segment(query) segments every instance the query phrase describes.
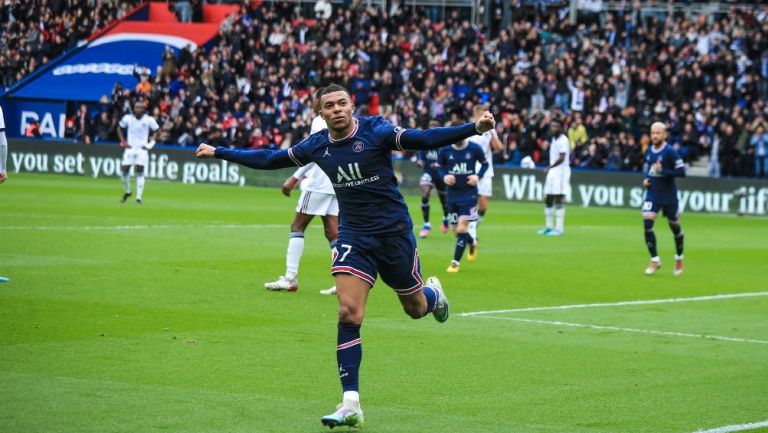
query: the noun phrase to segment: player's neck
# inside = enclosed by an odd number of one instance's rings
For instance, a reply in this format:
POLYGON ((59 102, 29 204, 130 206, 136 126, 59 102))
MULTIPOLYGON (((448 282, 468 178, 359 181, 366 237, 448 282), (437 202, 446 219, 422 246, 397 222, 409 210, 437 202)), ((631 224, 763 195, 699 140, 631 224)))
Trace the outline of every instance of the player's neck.
POLYGON ((662 149, 666 144, 666 142, 661 142, 659 145, 653 144, 652 145, 653 150, 658 151, 662 149))
POLYGON ((356 133, 358 125, 358 120, 355 118, 353 118, 349 125, 345 128, 341 130, 328 129, 330 139, 333 141, 340 141, 352 137, 356 133))

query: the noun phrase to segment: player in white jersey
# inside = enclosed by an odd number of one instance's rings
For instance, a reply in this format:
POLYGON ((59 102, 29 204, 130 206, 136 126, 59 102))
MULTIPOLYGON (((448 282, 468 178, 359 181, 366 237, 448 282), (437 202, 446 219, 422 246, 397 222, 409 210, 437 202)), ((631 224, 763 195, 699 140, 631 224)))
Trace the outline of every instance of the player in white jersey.
MULTIPOLYGON (((288 291, 295 292, 298 288, 298 268, 304 245, 304 231, 315 216, 320 216, 323 221, 326 237, 332 250, 335 246, 338 236, 338 220, 339 208, 335 193, 329 178, 319 167, 312 163, 299 168, 293 175, 286 180, 282 188, 283 195, 290 196, 291 191, 300 184, 302 192, 297 203, 296 212, 291 228, 286 260, 286 272, 277 281, 265 283, 265 288, 276 291, 288 291)), ((326 123, 319 115, 312 120, 311 134, 327 129, 326 123)), ((336 286, 319 291, 328 295, 336 293, 336 286)))
POLYGON ((122 178, 124 186, 124 193, 121 199, 122 204, 132 195, 130 183, 130 172, 131 166, 135 166, 137 196, 136 200, 138 204, 142 203, 145 180, 144 175, 144 168, 148 166, 149 156, 149 150, 153 148, 155 143, 155 135, 159 127, 157 121, 146 113, 146 102, 137 100, 134 105, 133 114, 125 114, 119 122, 118 135, 120 139, 120 146, 125 149, 122 160, 122 178), (122 131, 124 127, 127 131, 127 141, 122 131))
MULTIPOLYGON (((478 144, 483 150, 485 158, 489 165, 487 170, 482 178, 478 181, 478 217, 476 221, 469 222, 468 228, 468 232, 474 240, 474 243, 470 245, 467 257, 469 261, 474 261, 477 255, 477 251, 479 244, 477 233, 477 228, 483 220, 488 208, 489 200, 492 195, 492 182, 494 174, 493 165, 493 152, 502 150, 503 146, 497 134, 495 128, 480 135, 473 136, 468 139, 469 142, 478 144)), ((474 113, 473 122, 478 120, 488 108, 479 105, 474 108, 474 113)), ((476 170, 480 170, 479 162, 476 170)))
POLYGON ((564 221, 565 211, 563 200, 570 191, 570 143, 567 136, 563 134, 563 126, 559 121, 553 120, 550 124, 551 141, 549 147, 549 165, 546 171, 546 179, 544 187, 545 201, 545 217, 546 225, 544 229, 539 230, 538 234, 553 236, 561 236, 564 232, 564 221))
POLYGON ((6 136, 5 132, 5 128, 4 117, 2 107, 0 107, 0 185, 7 179, 7 168, 6 170, 8 148, 6 136))

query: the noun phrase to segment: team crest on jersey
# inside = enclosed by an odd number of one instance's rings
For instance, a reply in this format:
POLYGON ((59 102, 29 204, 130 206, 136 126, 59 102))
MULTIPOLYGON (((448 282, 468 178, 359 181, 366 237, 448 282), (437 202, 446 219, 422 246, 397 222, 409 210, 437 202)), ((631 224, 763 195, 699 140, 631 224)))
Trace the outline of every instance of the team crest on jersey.
POLYGON ((361 152, 364 148, 364 143, 361 141, 357 141, 352 144, 353 151, 357 153, 361 152))
POLYGON ((466 154, 465 157, 466 159, 470 159, 471 157, 471 155, 470 154, 466 154))

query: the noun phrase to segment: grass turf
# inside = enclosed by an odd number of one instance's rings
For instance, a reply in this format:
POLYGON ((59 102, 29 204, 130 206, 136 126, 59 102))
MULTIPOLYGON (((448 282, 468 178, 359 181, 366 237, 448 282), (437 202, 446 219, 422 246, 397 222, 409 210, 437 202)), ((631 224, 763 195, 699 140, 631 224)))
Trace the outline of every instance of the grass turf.
MULTIPOLYGON (((284 254, 295 203, 275 190, 148 181, 144 205, 119 204, 120 181, 21 173, 0 187, 0 275, 12 278, 0 288, 0 432, 321 432, 319 417, 332 411, 340 396, 335 360, 336 300, 317 293, 333 283, 328 273, 329 253, 318 221, 308 231, 297 294, 267 292, 262 285, 284 272, 284 254)), ((480 228, 481 246, 477 263, 464 263, 459 275, 443 272, 453 254, 453 238, 435 231, 419 244, 425 275, 439 275, 450 298, 454 315, 444 326, 429 318, 415 322, 403 314, 393 292, 379 282, 369 299, 363 332, 362 399, 368 433, 435 432, 682 432, 768 420, 768 344, 568 326, 550 322, 768 340, 768 297, 616 307, 498 313, 488 317, 461 317, 459 312, 767 291, 768 223, 763 219, 688 214, 682 219, 686 237, 686 269, 683 278, 672 277, 673 241, 663 219, 656 226, 664 268, 652 278, 641 275, 647 261, 638 210, 568 208, 565 237, 548 238, 535 235, 543 220, 541 205, 515 204, 496 200, 480 228)), ((419 198, 408 196, 415 222, 420 223, 419 198)))

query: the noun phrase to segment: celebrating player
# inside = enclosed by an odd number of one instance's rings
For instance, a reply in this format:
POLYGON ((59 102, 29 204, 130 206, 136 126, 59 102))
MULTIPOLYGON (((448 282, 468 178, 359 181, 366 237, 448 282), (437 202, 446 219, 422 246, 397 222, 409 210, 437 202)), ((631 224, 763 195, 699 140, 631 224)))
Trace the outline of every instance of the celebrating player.
POLYGON ((667 134, 666 124, 656 121, 651 127, 651 139, 652 145, 647 149, 644 170, 646 175, 643 181, 643 187, 647 190, 645 200, 642 206, 642 212, 645 231, 645 240, 652 260, 645 271, 645 275, 653 275, 661 266, 661 262, 657 252, 656 237, 653 230, 654 222, 660 209, 667 219, 671 230, 674 236, 676 250, 674 275, 679 277, 683 272, 683 255, 684 237, 680 222, 680 218, 675 177, 682 177, 686 175, 684 162, 675 149, 666 142, 667 134))
POLYGON ((550 124, 551 140, 549 146, 549 165, 546 170, 546 178, 544 187, 545 201, 545 228, 538 231, 540 235, 559 236, 564 233, 564 222, 565 210, 563 201, 570 187, 570 180, 571 172, 569 162, 570 145, 567 137, 563 132, 562 124, 554 119, 550 124))
MULTIPOLYGON (((473 239, 473 243, 469 247, 468 258, 472 261, 476 256, 479 245, 479 240, 477 234, 477 229, 483 220, 488 208, 489 200, 492 195, 492 183, 494 174, 493 165, 493 152, 501 150, 504 147, 497 135, 495 128, 480 135, 473 136, 469 139, 470 143, 476 143, 482 148, 485 158, 489 165, 487 170, 483 176, 481 176, 477 185, 478 193, 478 212, 477 220, 469 222, 467 231, 473 239)), ((477 105, 474 109, 474 113, 473 120, 477 120, 482 115, 485 110, 483 106, 477 105)), ((476 170, 480 170, 479 162, 476 170)))
POLYGON ((225 159, 258 169, 275 169, 314 162, 330 177, 337 194, 340 210, 340 231, 331 271, 336 281, 339 309, 337 357, 339 374, 344 392, 342 402, 333 413, 321 418, 323 424, 332 427, 341 425, 360 426, 364 421, 359 399, 358 373, 362 355, 360 332, 368 294, 380 272, 383 281, 395 290, 406 313, 416 320, 431 312, 438 322, 447 321, 449 314, 449 305, 439 281, 433 277, 423 283, 412 223, 407 206, 398 189, 390 151, 410 149, 418 150, 439 148, 492 129, 496 124, 491 113, 484 114, 477 122, 455 127, 414 130, 395 127, 379 117, 352 117, 354 105, 347 89, 337 85, 330 85, 320 91, 322 117, 328 124, 327 131, 318 132, 292 148, 278 151, 262 150, 245 151, 200 145, 196 153, 197 157, 225 159))
MULTIPOLYGON (((438 162, 443 179, 447 187, 447 205, 450 224, 454 227, 457 240, 453 259, 446 271, 452 273, 460 272, 460 261, 466 247, 474 243, 474 239, 468 232, 468 225, 477 220, 478 188, 478 181, 487 171, 489 166, 482 148, 477 144, 463 140, 462 142, 441 149, 439 153, 438 162), (478 164, 481 168, 478 172, 477 168, 478 164)), ((470 262, 475 260, 475 255, 467 255, 470 262)))
MULTIPOLYGON (((441 231, 447 234, 448 228, 445 185, 442 178, 438 173, 436 166, 437 166, 438 151, 434 149, 429 150, 422 150, 417 153, 417 165, 423 168, 423 173, 420 182, 420 187, 422 195, 421 202, 421 207, 424 223, 423 227, 419 234, 420 238, 426 238, 431 231, 430 214, 430 197, 432 189, 435 189, 443 211, 443 219, 441 231)), ((429 126, 437 126, 437 122, 432 121, 429 126)))
POLYGON ((4 115, 3 114, 2 107, 0 107, 0 185, 7 179, 7 172, 6 168, 7 160, 7 152, 8 147, 7 142, 5 131, 4 115))
MULTIPOLYGON (((284 275, 279 277, 277 281, 265 283, 265 288, 276 291, 288 291, 295 292, 298 288, 298 271, 300 259, 304 248, 304 232, 309 224, 316 215, 320 216, 324 224, 325 234, 332 250, 335 247, 338 235, 338 203, 331 182, 327 175, 312 162, 300 168, 290 177, 286 180, 282 188, 283 195, 289 196, 292 190, 300 183, 302 191, 297 204, 295 217, 292 223, 286 259, 286 271, 284 275)), ((327 128, 325 121, 318 115, 313 119, 310 131, 313 134, 327 128)), ((313 111, 319 114, 319 98, 315 97, 313 101, 313 111)), ((336 294, 335 286, 321 291, 321 294, 336 294)))
POLYGON ((145 183, 144 168, 148 165, 149 157, 148 151, 155 146, 155 134, 159 126, 154 118, 146 114, 146 103, 140 99, 134 103, 133 114, 126 114, 121 119, 117 130, 120 141, 120 146, 125 149, 122 161, 122 178, 124 186, 124 193, 121 199, 122 204, 132 195, 130 181, 130 172, 131 166, 135 166, 137 195, 136 200, 137 204, 142 204, 143 192, 145 183), (126 140, 121 128, 127 128, 128 139, 126 140))

